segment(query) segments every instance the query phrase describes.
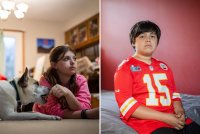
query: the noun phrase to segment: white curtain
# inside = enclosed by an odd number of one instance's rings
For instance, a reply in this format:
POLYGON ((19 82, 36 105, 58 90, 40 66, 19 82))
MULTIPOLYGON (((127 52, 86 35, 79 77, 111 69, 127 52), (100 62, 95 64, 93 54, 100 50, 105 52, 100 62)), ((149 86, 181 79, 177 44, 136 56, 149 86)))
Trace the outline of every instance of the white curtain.
POLYGON ((5 71, 5 51, 3 37, 3 32, 4 31, 0 30, 0 74, 4 74, 5 73, 4 69, 5 71))

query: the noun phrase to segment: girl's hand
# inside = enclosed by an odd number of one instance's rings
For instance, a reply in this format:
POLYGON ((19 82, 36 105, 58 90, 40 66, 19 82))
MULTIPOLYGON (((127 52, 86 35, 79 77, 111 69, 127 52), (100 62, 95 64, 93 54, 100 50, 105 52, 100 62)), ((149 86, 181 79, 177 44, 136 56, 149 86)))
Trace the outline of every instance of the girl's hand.
POLYGON ((164 122, 172 126, 176 129, 179 130, 183 128, 185 124, 185 121, 183 121, 177 118, 176 115, 172 114, 167 114, 165 120, 164 118, 164 122))
POLYGON ((55 97, 60 98, 63 96, 65 96, 70 92, 71 92, 69 89, 58 84, 57 84, 51 88, 50 93, 51 95, 52 93, 55 97))
POLYGON ((51 88, 50 93, 51 94, 52 94, 59 99, 59 103, 61 104, 61 108, 64 109, 68 108, 69 110, 69 106, 67 101, 65 97, 69 92, 71 92, 69 89, 58 84, 57 84, 51 88))
POLYGON ((86 114, 87 118, 92 119, 98 119, 99 117, 99 108, 95 108, 87 110, 86 109, 86 114))
POLYGON ((67 109, 66 108, 70 110, 79 110, 81 106, 80 102, 78 101, 74 95, 69 89, 58 84, 57 84, 51 88, 50 93, 51 94, 58 98, 60 105, 61 103, 61 108, 63 109, 67 109))

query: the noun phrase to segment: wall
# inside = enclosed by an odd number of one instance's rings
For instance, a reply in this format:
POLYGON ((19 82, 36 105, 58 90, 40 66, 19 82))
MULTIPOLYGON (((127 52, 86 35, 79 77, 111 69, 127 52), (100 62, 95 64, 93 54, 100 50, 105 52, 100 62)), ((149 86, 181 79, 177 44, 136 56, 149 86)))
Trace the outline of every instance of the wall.
MULTIPOLYGON (((25 65, 29 67, 31 67, 35 66, 35 65, 37 58, 44 54, 45 53, 37 53, 36 40, 38 38, 51 38, 55 39, 56 46, 64 44, 64 32, 71 28, 72 27, 84 21, 99 12, 99 9, 95 6, 91 6, 91 7, 80 14, 78 14, 71 19, 65 23, 54 22, 35 20, 27 20, 26 18, 22 20, 18 20, 14 17, 9 19, 5 21, 1 21, 0 24, 0 29, 20 30, 25 32, 25 65)), ((45 68, 49 67, 48 60, 48 59, 46 61, 45 68)), ((48 58, 48 53, 44 55, 48 58)))
POLYGON ((25 66, 30 67, 34 67, 36 62, 37 58, 45 54, 43 53, 37 53, 36 39, 39 38, 50 38, 55 39, 55 45, 59 45, 64 44, 64 24, 56 22, 52 22, 29 20, 24 19, 22 20, 12 19, 12 18, 5 21, 2 21, 0 24, 0 28, 7 29, 15 30, 19 30, 24 31, 25 35, 25 66))
POLYGON ((199 49, 200 51, 200 33, 199 35, 200 27, 199 23, 200 19, 200 1, 196 0, 170 0, 166 1, 160 0, 127 0, 123 1, 119 0, 102 0, 101 4, 101 57, 102 73, 101 77, 102 89, 113 90, 113 76, 118 64, 127 57, 132 55, 133 51, 129 42, 129 31, 133 24, 141 20, 149 20, 153 21, 159 25, 161 29, 162 33, 159 45, 154 57, 161 60, 165 61, 172 69, 174 73, 175 80, 177 87, 180 92, 195 94, 200 94, 200 64, 199 60, 200 56, 199 49))

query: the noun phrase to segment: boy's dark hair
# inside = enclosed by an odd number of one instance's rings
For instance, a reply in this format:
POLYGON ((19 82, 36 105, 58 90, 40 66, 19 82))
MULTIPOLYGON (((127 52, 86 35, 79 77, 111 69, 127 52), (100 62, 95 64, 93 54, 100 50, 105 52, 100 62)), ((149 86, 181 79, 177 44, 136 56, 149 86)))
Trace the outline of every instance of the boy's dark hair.
POLYGON ((160 28, 154 23, 150 21, 146 20, 148 21, 140 21, 135 24, 131 29, 129 34, 131 45, 136 43, 135 42, 136 37, 138 37, 141 33, 148 32, 155 32, 157 36, 158 40, 158 43, 161 35, 161 33, 160 28))

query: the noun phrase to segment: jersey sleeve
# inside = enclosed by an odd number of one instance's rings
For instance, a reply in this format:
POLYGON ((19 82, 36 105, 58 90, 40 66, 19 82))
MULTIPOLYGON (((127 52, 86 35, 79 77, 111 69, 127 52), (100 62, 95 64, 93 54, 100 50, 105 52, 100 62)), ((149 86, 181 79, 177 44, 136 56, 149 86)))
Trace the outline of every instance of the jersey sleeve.
POLYGON ((131 117, 132 113, 139 107, 140 103, 133 97, 132 88, 133 79, 130 72, 130 69, 126 67, 127 68, 122 68, 116 71, 114 78, 114 80, 115 96, 119 107, 121 115, 127 120, 131 117))
POLYGON ((169 74, 171 78, 171 88, 173 92, 172 93, 172 100, 175 101, 181 101, 181 97, 179 92, 177 90, 175 83, 174 77, 171 69, 169 69, 169 74))

